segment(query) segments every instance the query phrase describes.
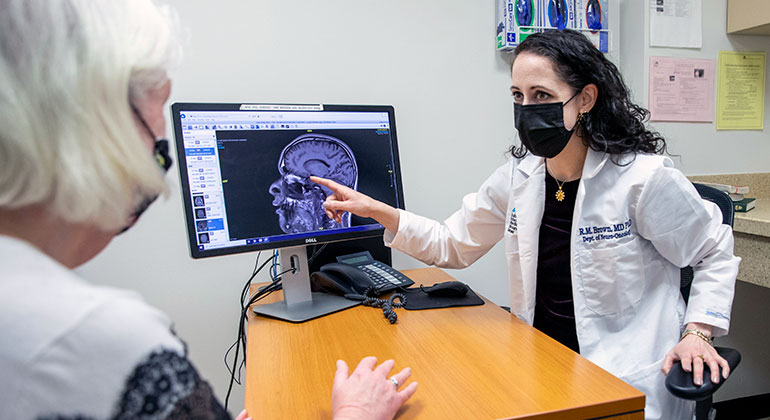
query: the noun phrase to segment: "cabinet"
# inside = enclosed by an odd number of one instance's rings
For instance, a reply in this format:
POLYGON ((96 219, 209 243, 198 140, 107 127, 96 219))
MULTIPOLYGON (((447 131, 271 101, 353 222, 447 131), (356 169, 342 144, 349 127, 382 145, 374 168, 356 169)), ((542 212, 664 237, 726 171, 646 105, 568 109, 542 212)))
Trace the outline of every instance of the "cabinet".
POLYGON ((727 34, 770 35, 770 6, 768 0, 728 0, 727 23, 727 34))

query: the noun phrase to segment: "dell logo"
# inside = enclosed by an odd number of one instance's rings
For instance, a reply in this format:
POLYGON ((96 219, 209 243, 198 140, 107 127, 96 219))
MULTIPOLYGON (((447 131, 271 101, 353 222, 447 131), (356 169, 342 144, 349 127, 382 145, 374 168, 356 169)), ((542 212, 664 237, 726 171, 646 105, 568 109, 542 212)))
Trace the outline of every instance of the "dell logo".
POLYGON ((315 238, 308 238, 304 241, 307 243, 316 243, 317 241, 317 239, 315 238))

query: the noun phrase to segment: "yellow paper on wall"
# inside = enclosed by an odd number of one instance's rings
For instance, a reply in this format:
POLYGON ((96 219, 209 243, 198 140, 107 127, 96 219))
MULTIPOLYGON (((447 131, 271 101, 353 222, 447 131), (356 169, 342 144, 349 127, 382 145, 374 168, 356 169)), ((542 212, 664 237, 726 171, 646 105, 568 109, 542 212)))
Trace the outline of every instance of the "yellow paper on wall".
POLYGON ((720 51, 718 62, 718 72, 716 126, 717 130, 763 130, 764 114, 765 80, 766 52, 744 52, 720 51))

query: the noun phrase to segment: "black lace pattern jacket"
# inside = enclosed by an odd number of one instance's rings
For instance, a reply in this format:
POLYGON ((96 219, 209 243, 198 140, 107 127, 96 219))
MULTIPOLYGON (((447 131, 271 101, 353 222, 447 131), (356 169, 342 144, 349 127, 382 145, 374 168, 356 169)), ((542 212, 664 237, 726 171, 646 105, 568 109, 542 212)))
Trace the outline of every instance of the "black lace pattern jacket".
MULTIPOLYGON (((124 390, 117 403, 115 412, 109 419, 114 420, 140 419, 144 420, 165 419, 210 420, 221 420, 230 419, 229 415, 216 399, 208 383, 202 379, 195 368, 186 356, 170 350, 159 350, 150 354, 146 359, 139 363, 129 376, 124 390)), ((90 416, 71 416, 51 415, 38 418, 42 420, 91 420, 90 416)))

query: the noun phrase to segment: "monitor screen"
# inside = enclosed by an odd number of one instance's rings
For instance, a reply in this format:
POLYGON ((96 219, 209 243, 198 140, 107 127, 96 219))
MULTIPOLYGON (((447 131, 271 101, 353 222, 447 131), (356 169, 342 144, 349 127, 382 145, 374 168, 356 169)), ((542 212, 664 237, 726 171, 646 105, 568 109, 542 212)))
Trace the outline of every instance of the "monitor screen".
POLYGON ((325 177, 359 191, 397 208, 404 208, 393 107, 384 106, 188 103, 175 103, 171 107, 191 255, 195 258, 382 235, 384 227, 372 219, 345 214, 340 223, 327 217, 321 204, 331 191, 310 181, 309 175, 325 177))

